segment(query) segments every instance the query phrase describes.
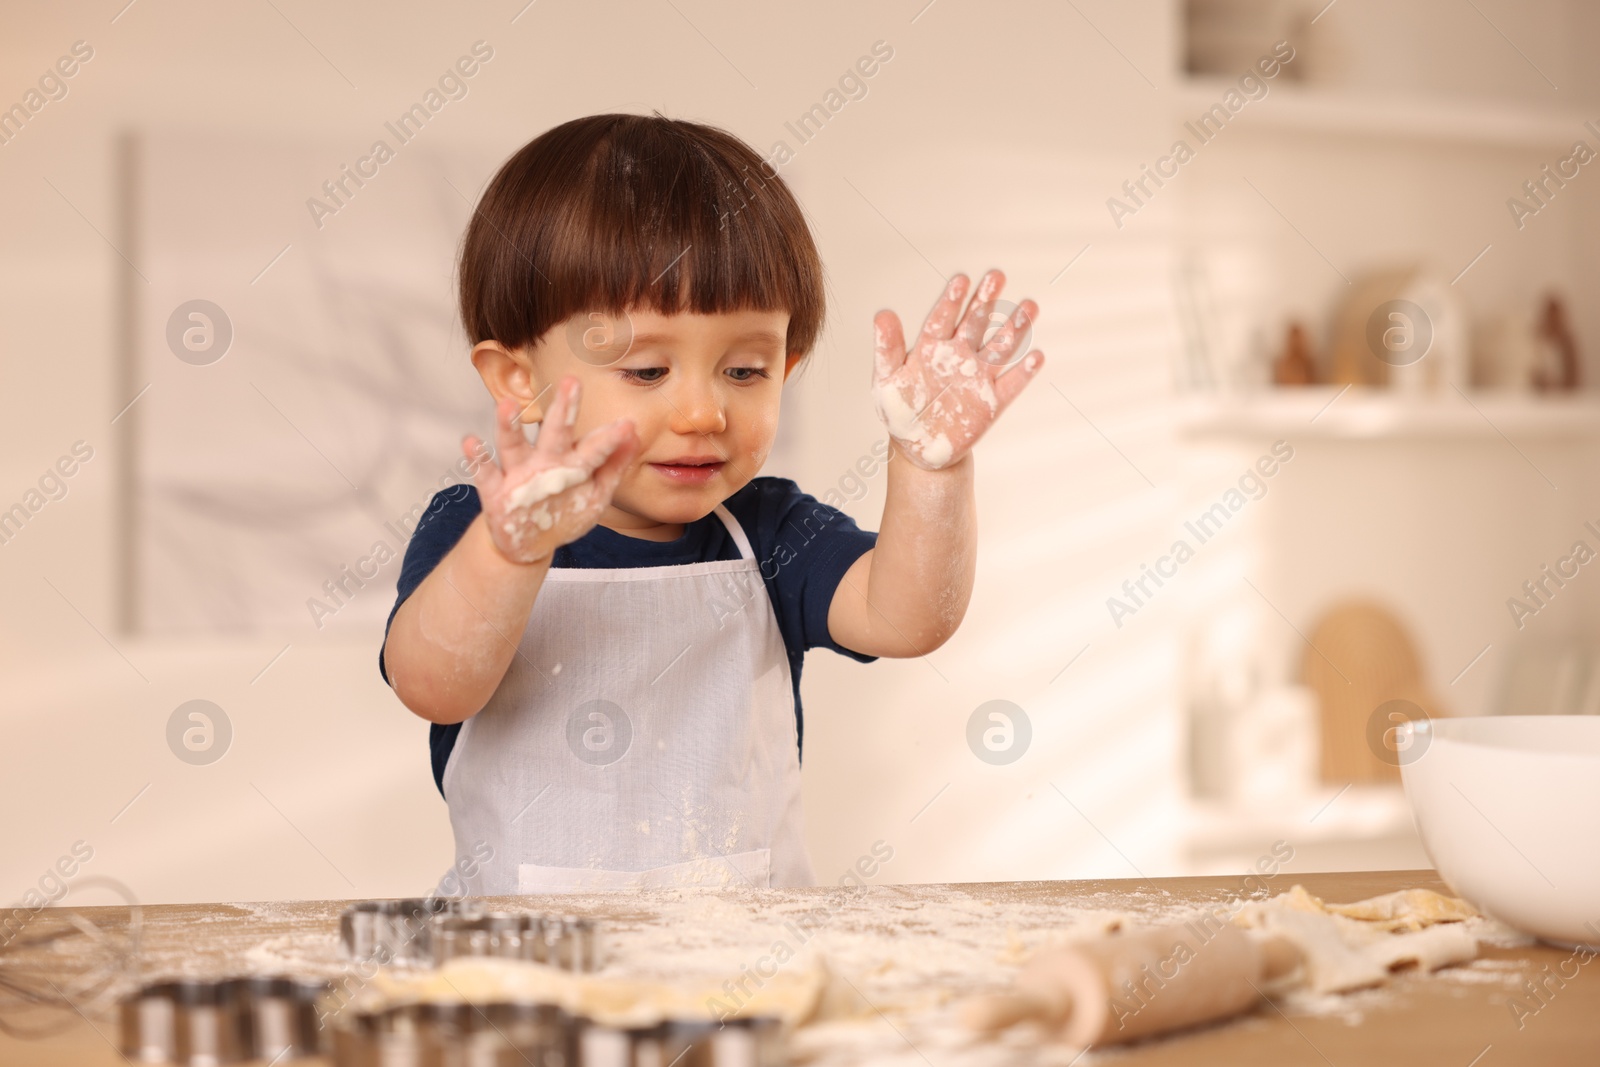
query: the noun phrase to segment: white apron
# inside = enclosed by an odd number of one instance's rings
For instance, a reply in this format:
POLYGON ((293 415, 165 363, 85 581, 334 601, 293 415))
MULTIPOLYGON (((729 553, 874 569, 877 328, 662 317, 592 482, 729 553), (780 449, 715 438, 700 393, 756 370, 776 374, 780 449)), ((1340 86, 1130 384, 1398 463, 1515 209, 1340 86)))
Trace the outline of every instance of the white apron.
POLYGON ((804 845, 796 716, 787 651, 750 542, 732 514, 719 504, 715 510, 739 548, 741 559, 639 568, 549 568, 516 655, 486 707, 463 723, 444 771, 443 784, 455 837, 457 864, 441 881, 441 889, 460 878, 468 895, 532 894, 663 886, 802 886, 815 882, 804 845))

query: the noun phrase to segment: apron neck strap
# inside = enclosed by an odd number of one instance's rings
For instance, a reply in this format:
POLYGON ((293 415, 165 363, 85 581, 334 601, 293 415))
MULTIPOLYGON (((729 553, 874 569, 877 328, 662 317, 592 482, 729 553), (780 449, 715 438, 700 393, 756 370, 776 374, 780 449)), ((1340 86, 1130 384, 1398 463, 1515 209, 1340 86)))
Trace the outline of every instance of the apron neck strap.
POLYGON ((748 538, 741 525, 724 505, 718 504, 714 509, 714 513, 721 519, 738 548, 742 559, 753 559, 755 554, 748 538))

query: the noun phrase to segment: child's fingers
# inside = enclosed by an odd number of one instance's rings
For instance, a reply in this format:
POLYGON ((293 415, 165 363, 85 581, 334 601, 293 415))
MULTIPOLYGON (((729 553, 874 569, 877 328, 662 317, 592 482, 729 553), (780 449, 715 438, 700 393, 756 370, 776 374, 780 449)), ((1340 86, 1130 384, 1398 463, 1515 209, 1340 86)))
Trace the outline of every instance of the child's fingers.
POLYGON ((948 339, 952 336, 969 282, 967 276, 958 273, 951 279, 940 298, 935 304, 922 328, 921 337, 925 339, 948 339))
POLYGON ((463 453, 469 461, 477 464, 472 478, 479 491, 481 498, 486 498, 496 491, 503 479, 503 473, 496 463, 484 455, 485 449, 483 442, 475 436, 469 435, 462 441, 463 453))
POLYGON ((1012 364, 1018 348, 1027 337, 1038 314, 1038 305, 1031 300, 1025 299, 1002 327, 995 334, 982 352, 984 363, 991 368, 1000 367, 1002 374, 1012 364))
POLYGON ((890 309, 879 312, 874 318, 874 384, 886 379, 902 366, 906 357, 906 348, 901 324, 897 315, 890 309))
POLYGON ((995 302, 1005 283, 1005 276, 999 269, 991 269, 981 278, 971 303, 957 330, 957 336, 975 349, 981 344, 983 336, 989 325, 995 302))
POLYGON ((994 378, 993 385, 996 396, 996 413, 1004 410, 1026 387, 1036 376, 1044 361, 1043 352, 1034 349, 1023 359, 1004 370, 994 378))
POLYGON ((638 443, 632 420, 620 419, 589 431, 575 447, 573 454, 582 468, 592 473, 604 465, 628 442, 638 443))
POLYGON ((593 478, 599 494, 599 499, 609 502, 627 467, 639 450, 640 442, 630 423, 619 428, 620 440, 605 461, 596 469, 593 478))
POLYGON ((503 397, 496 403, 495 420, 495 437, 499 460, 502 466, 510 467, 530 451, 532 446, 528 443, 516 418, 520 408, 518 401, 511 397, 503 397))
POLYGON ((581 387, 577 377, 569 375, 562 378, 555 386, 555 396, 545 414, 535 445, 536 449, 551 457, 563 456, 573 448, 573 434, 572 429, 577 417, 581 387))

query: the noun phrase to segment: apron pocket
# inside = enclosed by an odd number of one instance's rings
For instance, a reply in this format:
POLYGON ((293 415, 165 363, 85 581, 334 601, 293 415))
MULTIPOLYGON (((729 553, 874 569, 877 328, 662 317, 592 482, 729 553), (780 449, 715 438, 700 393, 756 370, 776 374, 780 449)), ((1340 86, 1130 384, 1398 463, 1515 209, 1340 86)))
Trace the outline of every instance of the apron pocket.
POLYGON ((573 893, 600 890, 625 890, 649 888, 751 886, 768 889, 771 876, 771 849, 759 849, 741 853, 683 862, 636 872, 585 868, 550 867, 528 864, 518 864, 518 891, 519 895, 573 893))

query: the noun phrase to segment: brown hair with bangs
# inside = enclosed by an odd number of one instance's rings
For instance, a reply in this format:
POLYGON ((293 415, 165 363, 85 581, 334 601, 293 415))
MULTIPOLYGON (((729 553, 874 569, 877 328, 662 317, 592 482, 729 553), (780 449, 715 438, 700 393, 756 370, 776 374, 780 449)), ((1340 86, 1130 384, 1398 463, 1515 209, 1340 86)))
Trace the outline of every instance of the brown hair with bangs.
POLYGON ((493 339, 511 350, 537 342, 550 328, 577 314, 594 311, 620 316, 630 307, 648 308, 661 314, 788 310, 786 353, 805 356, 815 345, 824 319, 823 267, 801 209, 784 181, 744 141, 718 128, 655 115, 603 114, 571 120, 546 131, 511 156, 488 184, 468 226, 460 256, 461 319, 471 344, 493 339))

